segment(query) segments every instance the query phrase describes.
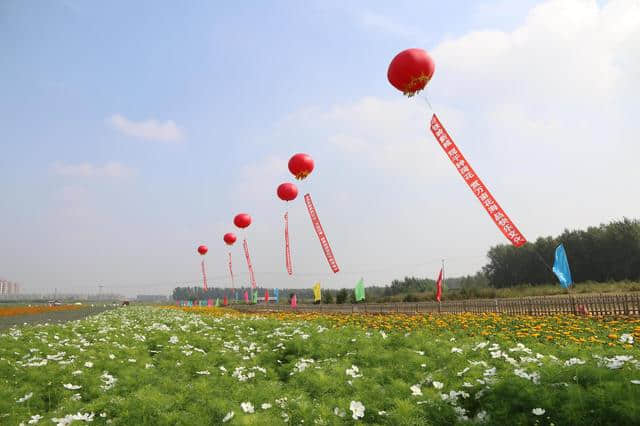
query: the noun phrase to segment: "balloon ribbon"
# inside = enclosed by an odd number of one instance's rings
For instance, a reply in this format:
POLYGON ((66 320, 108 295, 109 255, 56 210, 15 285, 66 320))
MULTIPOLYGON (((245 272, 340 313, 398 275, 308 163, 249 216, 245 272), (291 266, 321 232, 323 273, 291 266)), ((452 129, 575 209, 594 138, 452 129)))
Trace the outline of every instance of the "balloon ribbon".
POLYGON ((249 253, 248 245, 246 239, 244 239, 243 242, 243 246, 244 250, 250 277, 252 288, 255 289, 256 287, 256 282, 254 273, 249 253))
POLYGON ((201 266, 203 278, 203 287, 204 291, 206 291, 208 290, 206 274, 205 265, 205 263, 204 258, 201 262, 201 266))
POLYGON ((317 234, 323 250, 329 264, 333 272, 336 273, 340 270, 333 254, 325 233, 320 222, 315 208, 312 201, 310 194, 305 194, 304 198, 312 223, 317 234))
POLYGON ((526 240, 495 199, 467 161, 456 145, 435 114, 433 114, 430 125, 432 133, 469 187, 481 203, 496 225, 504 235, 515 247, 519 247, 526 243, 526 240))
POLYGON ((285 224, 285 248, 286 268, 289 275, 292 275, 292 265, 290 249, 290 245, 288 227, 288 212, 286 212, 284 216, 285 224))
POLYGON ((235 294, 235 290, 234 277, 232 267, 232 256, 230 251, 229 253, 229 260, 228 264, 231 278, 232 284, 232 288, 234 291, 235 294))

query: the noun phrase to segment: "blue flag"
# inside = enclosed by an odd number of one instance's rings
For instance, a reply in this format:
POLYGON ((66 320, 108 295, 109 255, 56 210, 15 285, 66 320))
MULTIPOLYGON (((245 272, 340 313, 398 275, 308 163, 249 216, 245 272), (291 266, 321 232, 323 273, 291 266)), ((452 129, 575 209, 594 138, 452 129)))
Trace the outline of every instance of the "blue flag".
POLYGON ((568 261, 564 247, 561 243, 555 250, 555 256, 553 268, 553 272, 557 277, 560 283, 563 288, 568 288, 572 283, 572 279, 568 261))
POLYGON ((278 303, 278 296, 279 292, 278 288, 276 288, 273 290, 274 294, 273 293, 274 297, 275 303, 278 303))

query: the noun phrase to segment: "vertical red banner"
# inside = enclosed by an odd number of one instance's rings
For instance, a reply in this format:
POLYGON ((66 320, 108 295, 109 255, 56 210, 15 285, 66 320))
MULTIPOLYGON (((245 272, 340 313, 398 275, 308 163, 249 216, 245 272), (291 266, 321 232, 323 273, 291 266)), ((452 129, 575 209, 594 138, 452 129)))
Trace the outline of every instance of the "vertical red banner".
POLYGON ((467 161, 456 145, 435 114, 433 114, 430 125, 432 133, 469 187, 481 203, 496 225, 504 235, 515 247, 519 247, 526 243, 526 239, 520 232, 501 207, 467 161))
POLYGON ((315 208, 312 201, 310 194, 305 194, 304 198, 312 223, 317 234, 323 250, 329 264, 333 272, 336 273, 340 270, 333 254, 325 233, 324 232, 315 208))
POLYGON ((289 275, 292 275, 292 263, 291 258, 290 247, 288 227, 288 212, 286 212, 284 216, 285 224, 285 252, 286 268, 289 275))
POLYGON ((206 291, 208 290, 206 274, 205 265, 205 263, 204 258, 201 262, 201 266, 203 278, 203 287, 204 291, 206 291))
POLYGON ((231 279, 232 287, 234 290, 235 292, 234 276, 232 266, 232 259, 231 252, 229 252, 228 255, 229 255, 229 259, 228 263, 231 279))
POLYGON ((243 246, 246 259, 250 277, 251 284, 253 289, 257 288, 256 287, 256 282, 254 273, 250 257, 248 246, 246 239, 244 239, 243 242, 243 246))

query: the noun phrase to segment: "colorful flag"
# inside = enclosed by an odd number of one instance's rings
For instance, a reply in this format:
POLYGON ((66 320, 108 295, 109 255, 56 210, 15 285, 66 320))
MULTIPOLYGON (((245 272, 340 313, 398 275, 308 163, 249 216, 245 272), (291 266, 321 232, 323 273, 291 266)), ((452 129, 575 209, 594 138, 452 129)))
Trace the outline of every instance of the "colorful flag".
POLYGON ((219 303, 219 298, 216 298, 215 305, 215 307, 219 307, 220 306, 219 303))
POLYGON ((291 306, 292 308, 296 308, 297 306, 297 298, 295 293, 292 297, 291 302, 291 306))
POLYGON ((321 286, 320 282, 318 282, 313 286, 314 300, 316 302, 321 300, 321 286))
POLYGON ((566 252, 562 243, 555 249, 555 255, 554 264, 552 269, 554 273, 557 277, 560 283, 563 288, 568 288, 572 283, 572 279, 566 252))
POLYGON ((436 291, 436 299, 439 303, 441 300, 442 291, 443 277, 443 268, 441 268, 440 272, 437 279, 436 286, 437 286, 436 291))
POLYGON ((207 298, 207 305, 208 307, 212 307, 213 305, 213 299, 209 298, 208 300, 207 298))
POLYGON ((285 224, 285 251, 286 269, 289 275, 292 275, 292 263, 290 249, 290 245, 288 227, 288 212, 284 214, 285 224))
POLYGON ((223 298, 223 306, 227 306, 228 304, 228 300, 226 294, 225 294, 223 298))
POLYGON ((249 291, 245 290, 244 295, 244 299, 245 303, 249 304, 249 299, 248 292, 249 291))
POLYGON ((256 289, 252 291, 252 303, 257 304, 258 302, 258 294, 257 289, 256 289))
POLYGON ((203 278, 203 288, 205 292, 208 290, 206 274, 205 263, 204 258, 201 263, 201 266, 203 278))
POLYGON ((364 285, 363 278, 361 278, 356 285, 355 290, 355 298, 356 302, 360 301, 365 300, 365 289, 364 285))
POLYGON ((268 290, 269 289, 265 290, 265 299, 264 297, 265 303, 268 303, 269 299, 269 294, 268 290))
POLYGON ((278 288, 275 288, 274 291, 274 299, 275 303, 278 303, 279 297, 279 292, 278 288))

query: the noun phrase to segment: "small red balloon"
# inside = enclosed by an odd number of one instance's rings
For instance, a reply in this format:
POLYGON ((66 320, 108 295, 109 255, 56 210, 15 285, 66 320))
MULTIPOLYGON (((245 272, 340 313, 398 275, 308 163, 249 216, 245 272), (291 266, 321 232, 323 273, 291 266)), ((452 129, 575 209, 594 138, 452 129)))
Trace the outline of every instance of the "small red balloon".
POLYGON ((200 245, 197 249, 198 253, 201 255, 205 255, 208 251, 208 250, 207 246, 204 245, 200 245))
POLYGON ((435 63, 428 53, 424 49, 411 48, 403 51, 396 55, 389 65, 388 72, 388 79, 391 84, 406 95, 410 97, 414 95, 425 87, 433 76, 435 68, 435 63))
POLYGON ((231 233, 225 233, 223 237, 224 242, 228 245, 233 245, 237 239, 235 234, 231 233))
POLYGON ((277 193, 278 197, 284 201, 291 201, 296 198, 298 194, 298 190, 295 184, 291 183, 281 183, 277 189, 277 193))
POLYGON ((314 167, 314 162, 310 155, 302 153, 298 153, 291 157, 288 163, 288 167, 290 171, 296 178, 300 180, 304 179, 313 171, 314 167))
POLYGON ((250 215, 245 213, 241 213, 241 214, 236 215, 234 219, 234 223, 237 227, 242 228, 247 228, 251 223, 251 217, 250 215))

